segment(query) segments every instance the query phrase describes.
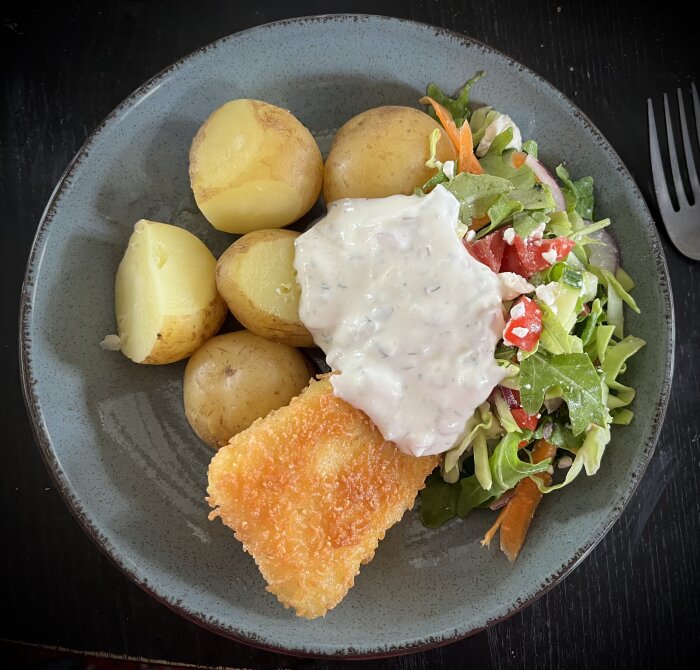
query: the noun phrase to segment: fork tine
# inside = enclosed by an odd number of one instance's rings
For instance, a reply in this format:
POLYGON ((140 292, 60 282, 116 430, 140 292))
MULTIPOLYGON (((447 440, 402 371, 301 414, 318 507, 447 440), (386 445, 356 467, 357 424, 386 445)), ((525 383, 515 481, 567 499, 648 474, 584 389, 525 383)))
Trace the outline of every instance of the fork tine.
POLYGON ((696 130, 696 140, 700 145, 700 101, 698 97, 698 93, 694 82, 692 82, 691 85, 693 104, 695 120, 696 130))
POLYGON ((685 192, 681 177, 679 165, 676 151, 675 140, 673 132, 671 115, 669 110, 668 95, 664 93, 663 98, 664 102, 665 118, 668 147, 674 186, 679 207, 683 205, 689 205, 685 192))
POLYGON ((649 140, 653 182, 658 206, 663 218, 666 213, 673 213, 673 210, 669 195, 661 157, 652 100, 648 98, 647 102, 648 110, 648 120, 649 140))
POLYGON ((700 185, 694 159, 689 133, 682 93, 680 88, 677 88, 677 95, 684 150, 691 188, 692 193, 696 203, 700 198, 700 185))

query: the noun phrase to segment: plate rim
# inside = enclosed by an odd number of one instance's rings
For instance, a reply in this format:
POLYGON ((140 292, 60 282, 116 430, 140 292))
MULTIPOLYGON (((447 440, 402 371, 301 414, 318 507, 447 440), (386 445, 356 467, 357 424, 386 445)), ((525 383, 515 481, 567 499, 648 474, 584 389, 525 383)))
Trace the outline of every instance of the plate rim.
POLYGON ((463 33, 426 22, 385 15, 360 13, 337 13, 300 16, 264 23, 221 37, 190 52, 166 66, 142 83, 111 110, 88 136, 68 164, 51 194, 41 216, 30 248, 20 295, 19 330, 19 371, 24 400, 35 440, 51 478, 70 512, 91 540, 129 580, 159 602, 186 619, 209 631, 259 649, 293 656, 326 659, 376 659, 423 651, 452 643, 478 633, 512 616, 544 595, 582 562, 605 536, 624 511, 646 471, 659 439, 668 405, 675 363, 675 315, 671 280, 660 236, 646 201, 631 173, 613 146, 585 113, 571 100, 544 77, 496 48, 463 33), (466 47, 472 45, 496 55, 525 73, 568 106, 608 152, 647 216, 641 224, 649 231, 652 244, 652 258, 662 279, 661 288, 664 300, 663 318, 668 339, 663 353, 665 369, 660 396, 653 406, 651 431, 640 454, 638 467, 631 475, 631 482, 593 534, 561 568, 549 576, 529 598, 516 600, 504 614, 489 620, 483 626, 445 635, 438 633, 386 647, 360 651, 349 646, 338 652, 338 645, 329 645, 329 650, 277 646, 257 637, 237 631, 189 611, 153 589, 147 581, 138 577, 120 557, 112 544, 95 525, 73 491, 56 455, 35 388, 36 382, 32 373, 31 325, 34 308, 35 282, 42 265, 46 248, 44 241, 60 203, 63 191, 72 183, 72 173, 87 153, 96 137, 113 121, 157 88, 170 74, 195 57, 241 35, 286 25, 317 21, 382 21, 398 24, 408 24, 431 30, 456 40, 466 47))

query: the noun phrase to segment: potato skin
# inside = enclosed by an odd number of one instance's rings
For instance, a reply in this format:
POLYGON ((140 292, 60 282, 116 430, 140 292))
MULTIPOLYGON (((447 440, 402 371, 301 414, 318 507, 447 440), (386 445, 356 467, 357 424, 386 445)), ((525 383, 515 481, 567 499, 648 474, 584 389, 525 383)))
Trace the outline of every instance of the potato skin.
POLYGON ((247 331, 239 331, 216 336, 209 340, 190 357, 184 373, 183 396, 186 417, 194 431, 205 443, 216 449, 227 444, 232 437, 272 411, 288 404, 308 383, 312 373, 309 364, 300 352, 291 347, 266 340, 247 331))
POLYGON ((428 181, 435 171, 425 166, 425 162, 430 158, 429 137, 434 128, 440 129, 441 137, 438 143, 437 158, 442 161, 456 159, 455 149, 442 128, 436 121, 422 111, 413 108, 398 106, 384 106, 368 110, 354 117, 341 127, 335 136, 325 165, 323 191, 326 203, 343 198, 376 198, 399 194, 408 195, 428 181))
POLYGON ((274 341, 293 346, 310 347, 314 345, 313 338, 299 318, 298 311, 300 292, 293 266, 294 252, 294 241, 300 234, 294 231, 273 229, 256 231, 246 234, 229 247, 218 260, 216 272, 217 289, 238 321, 253 333, 274 341))
POLYGON ((195 314, 180 316, 171 315, 165 318, 153 348, 141 364, 158 365, 172 363, 188 357, 199 347, 213 336, 222 327, 227 313, 226 304, 218 294, 211 303, 195 314))
POLYGON ((258 100, 240 99, 228 102, 213 112, 195 135, 190 151, 190 179, 196 202, 202 212, 215 228, 232 233, 246 233, 257 229, 282 227, 300 218, 313 206, 320 193, 323 176, 323 163, 319 148, 310 132, 289 111, 258 100))

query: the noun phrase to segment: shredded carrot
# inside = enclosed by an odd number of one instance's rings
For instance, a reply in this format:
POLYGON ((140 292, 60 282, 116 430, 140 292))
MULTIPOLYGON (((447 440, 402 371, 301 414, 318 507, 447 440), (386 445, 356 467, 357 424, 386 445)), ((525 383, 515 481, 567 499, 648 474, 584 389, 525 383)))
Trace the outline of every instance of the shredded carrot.
POLYGON ((461 142, 459 150, 459 172, 468 172, 474 174, 482 174, 484 171, 474 154, 473 139, 469 122, 465 120, 460 129, 460 138, 461 142))
MULTIPOLYGON (((503 509, 496 521, 486 534, 481 544, 488 546, 495 533, 500 529, 500 547, 511 562, 515 560, 523 544, 532 519, 543 494, 539 490, 538 486, 530 477, 526 477, 517 484, 514 495, 503 509)), ((532 460, 536 463, 552 458, 556 452, 556 447, 545 440, 538 440, 533 451, 532 460)), ((546 472, 536 475, 547 485, 551 485, 551 475, 546 472)))
POLYGON ((487 532, 481 542, 481 545, 489 547, 491 541, 495 535, 503 520, 507 507, 507 505, 502 509, 493 525, 487 532))
POLYGON ((469 172, 473 174, 483 174, 483 169, 474 155, 473 146, 473 140, 471 130, 469 123, 465 120, 460 128, 458 129, 450 113, 446 108, 429 96, 424 96, 418 101, 425 105, 430 104, 433 108, 439 120, 453 144, 458 155, 458 172, 469 172))
POLYGON ((488 215, 482 216, 484 217, 473 218, 469 229, 476 232, 483 228, 490 223, 490 219, 488 215))
POLYGON ((439 120, 453 144, 458 155, 461 147, 461 137, 459 132, 450 113, 446 108, 429 96, 423 96, 418 103, 426 105, 431 104, 439 120))
POLYGON ((520 168, 524 164, 526 160, 526 154, 523 152, 519 152, 515 151, 512 155, 511 161, 513 166, 516 168, 520 168))

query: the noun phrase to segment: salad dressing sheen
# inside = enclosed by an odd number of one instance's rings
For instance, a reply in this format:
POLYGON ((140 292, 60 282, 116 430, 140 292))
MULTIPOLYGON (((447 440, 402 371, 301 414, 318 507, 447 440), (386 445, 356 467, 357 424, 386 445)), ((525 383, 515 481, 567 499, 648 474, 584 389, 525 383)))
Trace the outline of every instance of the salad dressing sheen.
POLYGON ((368 414, 386 439, 394 441, 401 450, 418 456, 443 452, 453 447, 462 435, 467 420, 504 376, 492 355, 504 328, 498 275, 470 256, 457 236, 459 202, 440 185, 425 197, 399 195, 378 199, 344 199, 331 204, 327 216, 296 240, 295 265, 301 290, 300 318, 325 354, 330 368, 341 373, 330 378, 336 395, 368 414))

